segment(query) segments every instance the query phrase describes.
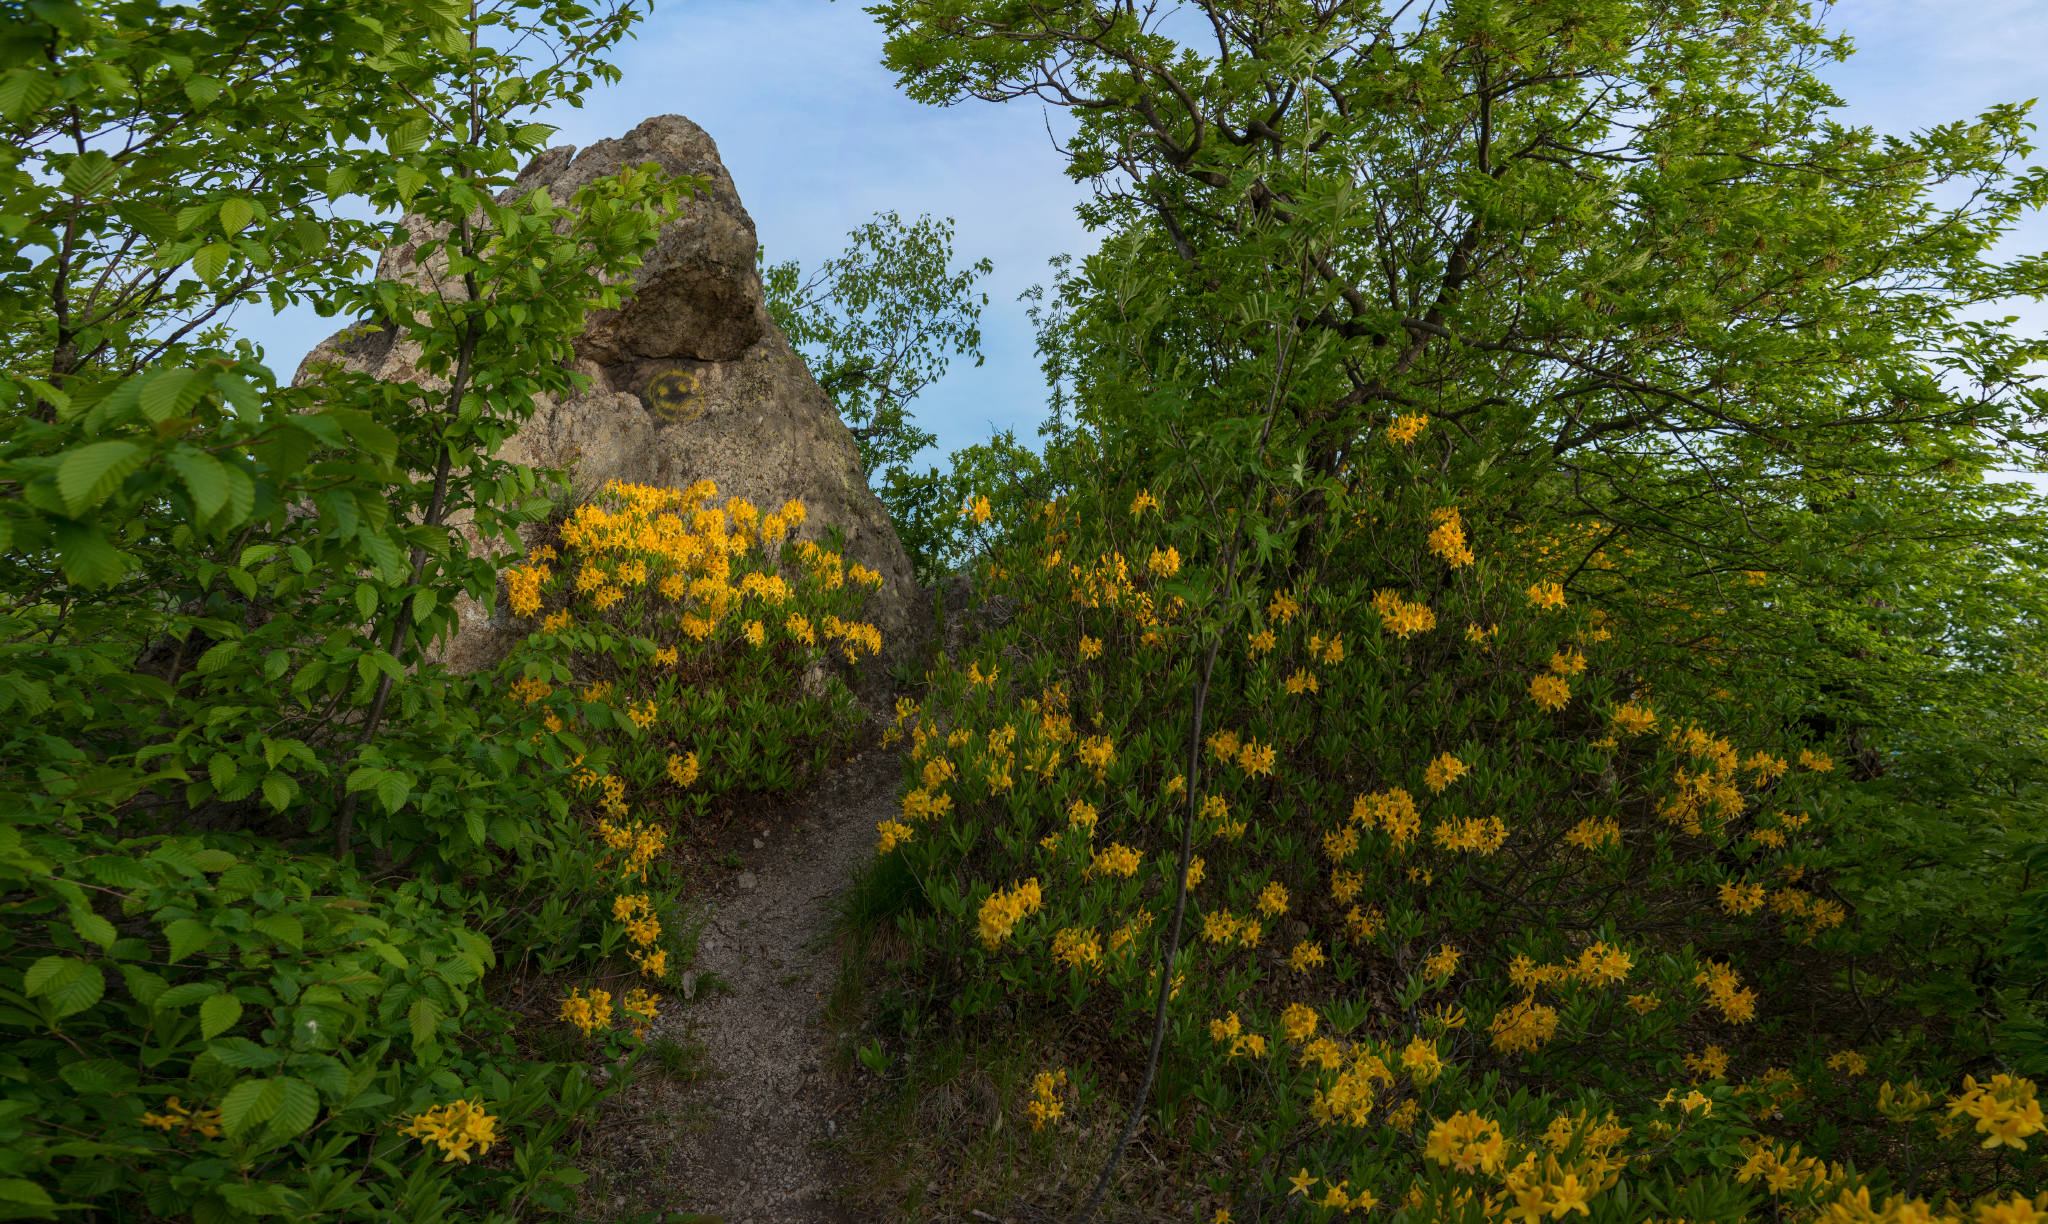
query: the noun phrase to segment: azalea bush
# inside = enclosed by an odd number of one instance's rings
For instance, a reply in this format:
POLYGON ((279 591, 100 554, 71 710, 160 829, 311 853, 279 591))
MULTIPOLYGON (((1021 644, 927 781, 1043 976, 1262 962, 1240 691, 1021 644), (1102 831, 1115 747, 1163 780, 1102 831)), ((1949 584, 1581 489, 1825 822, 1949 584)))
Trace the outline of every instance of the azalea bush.
MULTIPOLYGON (((1525 516, 1515 502, 1435 476, 1457 443, 1420 413, 1393 418, 1337 481, 1312 490, 1279 474, 1218 489, 1227 439, 1193 455, 1157 490, 1101 477, 1040 512, 992 558, 987 591, 1025 610, 897 714, 911 746, 901 814, 879 825, 879 853, 900 858, 926 903, 903 914, 910 1007, 991 1034, 1039 1016, 1107 1034, 1109 1065, 1144 1068, 1158 1015, 1157 1083, 1141 1108, 1149 1144, 1192 1157, 1219 1221, 1405 1209, 1415 1218, 1740 1219, 1759 1210, 1836 1219, 1917 1218, 1922 1197, 1988 1219, 2033 1219, 2040 1112, 2031 1081, 1986 1068, 1982 1034, 1908 1012, 1873 1017, 1859 1005, 1833 848, 1860 809, 1834 743, 1813 737, 1802 712, 1715 636, 1769 612, 1769 578, 1750 574, 1708 606, 1670 595, 1626 536, 1525 516), (1280 586, 1253 541, 1281 539, 1289 505, 1314 490, 1346 529, 1280 586)), ((1072 1069, 1069 1124, 1120 1128, 1124 1103, 1102 1092, 1106 1067, 1072 1069)), ((1034 1097, 1035 1123, 1060 1116, 1034 1097)))

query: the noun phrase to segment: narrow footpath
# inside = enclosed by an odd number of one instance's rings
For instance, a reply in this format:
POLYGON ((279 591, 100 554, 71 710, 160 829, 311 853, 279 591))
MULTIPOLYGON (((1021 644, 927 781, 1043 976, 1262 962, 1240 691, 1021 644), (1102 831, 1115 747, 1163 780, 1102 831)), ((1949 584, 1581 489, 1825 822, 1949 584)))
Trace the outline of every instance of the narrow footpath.
POLYGON ((694 901, 709 910, 690 981, 696 997, 665 1006, 649 1041, 667 1037, 694 1054, 686 1074, 665 1079, 648 1058, 615 1110, 630 1115, 644 1183, 609 1186, 618 1209, 656 1207, 718 1217, 728 1224, 864 1224, 866 1217, 834 1200, 852 1171, 828 1149, 858 1108, 854 1087, 826 1069, 826 1055, 838 1035, 824 1031, 820 1016, 840 969, 840 956, 829 940, 832 899, 845 888, 851 866, 874 853, 877 822, 892 816, 901 768, 900 751, 869 750, 840 765, 801 799, 727 828, 724 840, 736 845, 745 869, 717 871, 694 901))

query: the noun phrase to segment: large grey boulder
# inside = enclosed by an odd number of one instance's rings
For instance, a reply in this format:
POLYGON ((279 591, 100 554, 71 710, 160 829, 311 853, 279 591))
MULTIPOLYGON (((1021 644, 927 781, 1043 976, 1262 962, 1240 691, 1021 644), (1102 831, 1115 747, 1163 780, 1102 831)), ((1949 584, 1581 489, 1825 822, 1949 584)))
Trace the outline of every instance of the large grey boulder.
MULTIPOLYGON (((501 201, 541 188, 564 207, 578 187, 650 160, 672 173, 704 176, 710 183, 661 234, 617 310, 593 311, 576 343, 577 369, 592 380, 588 391, 565 398, 542 397, 535 416, 500 452, 505 459, 569 471, 576 499, 585 500, 611 480, 683 488, 708 477, 719 489, 714 506, 735 495, 767 510, 797 498, 809 514, 794 538, 821 540, 830 525, 845 531, 847 560, 877 571, 884 579, 859 616, 881 630, 885 649, 846 678, 870 706, 887 701, 889 669, 918 654, 913 609, 920 602, 907 555, 861 470, 855 439, 765 308, 756 263, 756 231, 710 136, 682 115, 651 117, 622 138, 548 150, 536 157, 501 201)), ((306 384, 329 362, 385 379, 436 385, 417 370, 418 349, 392 329, 368 325, 344 330, 309 353, 294 382, 306 384)), ((493 666, 530 627, 510 619, 501 593, 495 618, 473 603, 461 608, 462 628, 442 657, 461 672, 493 666)), ((392 245, 380 258, 378 277, 451 292, 443 259, 419 260, 416 248, 435 233, 418 218, 407 216, 409 241, 392 245)))

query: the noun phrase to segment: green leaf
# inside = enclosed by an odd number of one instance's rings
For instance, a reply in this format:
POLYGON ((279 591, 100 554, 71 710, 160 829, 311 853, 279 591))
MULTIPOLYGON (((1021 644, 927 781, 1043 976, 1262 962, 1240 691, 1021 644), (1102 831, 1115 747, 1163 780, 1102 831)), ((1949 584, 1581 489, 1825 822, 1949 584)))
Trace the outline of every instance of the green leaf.
POLYGON ((289 774, 274 770, 265 776, 260 786, 265 800, 275 811, 283 811, 291 802, 298 792, 297 783, 289 774))
POLYGON ((272 1131, 282 1137, 289 1138, 302 1133, 311 1126, 318 1116, 318 1093, 312 1085, 295 1078, 282 1078, 275 1081, 280 1087, 282 1097, 271 1120, 272 1131))
POLYGON ((267 1120, 274 1115, 282 1102, 283 1090, 275 1086, 276 1080, 246 1080, 234 1085, 222 1100, 220 1111, 223 1129, 229 1137, 237 1137, 250 1128, 267 1120))
POLYGON ((388 812, 395 813, 404 805, 410 793, 412 780, 406 773, 394 770, 385 770, 376 782, 375 791, 379 800, 388 812))
POLYGON ((210 283, 220 277, 233 253, 233 248, 223 241, 205 245, 193 256, 191 261, 194 272, 201 280, 210 283))
POLYGON ((169 989, 167 982, 162 976, 133 965, 121 965, 121 970, 130 994, 146 1007, 153 1009, 169 989))
POLYGON ((413 1001, 409 1010, 408 1018, 413 1041, 415 1045, 424 1044, 433 1040, 437 1030, 440 1014, 433 1004, 425 998, 418 998, 413 1001))
POLYGON ((219 216, 224 231, 230 235, 237 234, 248 226, 255 216, 256 212, 255 206, 248 200, 240 198, 232 198, 222 203, 219 210, 219 216))
POLYGON ((127 201, 116 206, 116 213, 136 230, 159 242, 169 242, 177 236, 176 218, 169 210, 159 205, 145 201, 127 201))
POLYGON ((54 1014, 60 1018, 81 1012, 97 1004, 104 994, 105 984, 104 973, 97 967, 80 963, 77 973, 52 986, 44 992, 53 1007, 54 1014))
POLYGON ((174 963, 203 949, 213 942, 217 934, 211 927, 192 919, 177 919, 166 925, 165 932, 169 945, 169 962, 174 963))
POLYGON ((141 465, 146 453, 134 444, 120 441, 107 441, 90 444, 65 454, 58 467, 57 482, 59 493, 70 516, 77 517, 86 509, 105 499, 127 475, 141 465))
POLYGON ((354 591, 354 601, 361 617, 365 620, 372 619, 376 614, 379 603, 379 598, 375 587, 367 583, 360 583, 354 591))
POLYGON ((65 1065, 57 1073, 66 1083, 78 1092, 92 1094, 112 1094, 130 1091, 137 1085, 139 1077, 132 1066, 110 1059, 91 1059, 65 1065))
POLYGON ((222 90, 222 82, 215 78, 207 76, 192 76, 184 82, 184 91, 189 99, 197 106, 203 107, 209 105, 218 97, 222 90))
POLYGON ((261 400, 256 391, 243 379, 231 373, 224 372, 215 374, 213 381, 215 388, 220 391, 226 401, 240 414, 253 417, 261 412, 261 400))
POLYGON ((20 1179, 0 1178, 0 1202, 19 1204, 23 1206, 23 1215, 33 1212, 33 1218, 55 1219, 54 1202, 45 1190, 33 1182, 20 1179))
POLYGON ((395 156, 403 156, 417 151, 423 146, 431 128, 430 120, 422 115, 408 120, 391 129, 387 138, 390 152, 395 156))
POLYGON ((46 956, 37 960, 24 974, 22 988, 24 994, 31 998, 37 997, 71 979, 84 967, 84 963, 73 958, 58 956, 46 956))
POLYGON ((207 384, 194 369, 168 369, 155 374, 139 388, 138 403, 145 417, 155 423, 186 415, 205 393, 207 384))
POLYGON ((90 199, 98 196, 115 184, 119 177, 119 167, 107 154, 98 150, 89 150, 76 156, 67 167, 62 181, 64 190, 78 197, 90 199))
POLYGON ((415 593, 412 600, 412 614, 415 622, 420 623, 433 613, 438 603, 438 593, 430 588, 422 588, 415 593))
POLYGON ((209 1040, 227 1031, 238 1022, 243 1012, 242 1002, 231 994, 217 993, 206 999, 201 1005, 200 1012, 202 1037, 209 1040))
POLYGON ((220 992, 221 987, 215 983, 193 982, 172 987, 158 998, 152 1006, 159 1010, 170 1009, 201 1001, 220 992))
POLYGON ((77 910, 72 912, 70 919, 73 930, 83 939, 99 945, 103 950, 110 949, 118 937, 116 929, 109 920, 89 910, 77 910))
POLYGON ((0 114, 12 122, 20 123, 31 113, 44 107, 55 94, 55 83, 45 72, 31 68, 15 68, 0 78, 0 114))
POLYGON ((241 650, 241 643, 233 641, 218 643, 206 651, 197 662, 194 669, 199 675, 209 675, 222 670, 230 665, 241 650))
POLYGON ((290 915, 274 913, 254 921, 254 928, 296 949, 301 947, 303 942, 303 928, 298 919, 290 915))
POLYGON ((364 551, 377 566, 386 582, 395 585, 403 582, 406 576, 403 553, 384 530, 366 525, 359 530, 358 537, 364 551))
POLYGON ((231 852, 215 847, 207 847, 192 852, 190 856, 191 861, 200 871, 216 873, 225 871, 233 867, 241 860, 231 852))
POLYGON ((109 586, 120 579, 130 568, 130 559, 114 547, 97 524, 59 523, 53 525, 53 534, 57 541, 60 564, 67 580, 75 585, 88 588, 109 586))

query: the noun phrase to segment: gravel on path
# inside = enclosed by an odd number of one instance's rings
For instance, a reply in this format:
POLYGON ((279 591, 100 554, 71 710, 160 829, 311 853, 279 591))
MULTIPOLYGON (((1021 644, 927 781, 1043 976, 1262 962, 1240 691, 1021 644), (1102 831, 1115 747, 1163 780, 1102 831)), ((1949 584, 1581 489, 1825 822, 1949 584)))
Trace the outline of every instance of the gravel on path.
POLYGON ((893 816, 902 753, 869 750, 829 773, 804 799, 755 822, 748 870, 727 876, 697 898, 709 910, 694 969, 731 985, 664 1011, 654 1033, 703 1044, 710 1074, 688 1089, 696 1120, 677 1137, 664 1171, 690 1212, 721 1216, 728 1224, 860 1224, 865 1218, 831 1199, 850 1174, 850 1168, 824 1146, 840 1136, 857 1109, 857 1093, 825 1068, 825 1055, 835 1035, 822 1030, 819 1016, 839 971, 839 952, 830 944, 831 899, 845 888, 851 866, 874 853, 877 822, 893 816))

